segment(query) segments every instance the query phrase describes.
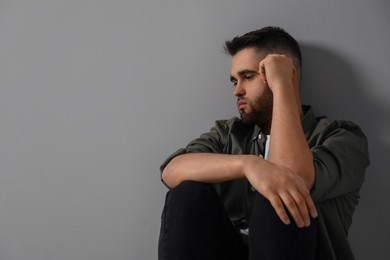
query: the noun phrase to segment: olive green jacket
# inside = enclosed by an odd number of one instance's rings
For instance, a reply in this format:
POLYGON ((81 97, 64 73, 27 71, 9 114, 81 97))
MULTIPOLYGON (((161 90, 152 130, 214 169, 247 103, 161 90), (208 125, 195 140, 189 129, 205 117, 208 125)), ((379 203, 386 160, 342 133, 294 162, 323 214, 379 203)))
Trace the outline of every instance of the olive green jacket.
MULTIPOLYGON (((301 121, 304 132, 313 155, 315 171, 315 180, 311 191, 311 195, 316 205, 318 213, 319 237, 319 259, 334 260, 346 260, 355 259, 347 239, 349 229, 352 222, 352 217, 360 197, 359 192, 365 177, 365 171, 369 164, 368 147, 366 137, 358 126, 349 121, 339 120, 331 120, 325 117, 316 118, 311 107, 304 107, 305 114, 301 121)), ((238 117, 227 120, 219 120, 209 132, 190 142, 187 147, 179 150, 170 156, 160 167, 161 173, 166 165, 175 157, 181 154, 203 152, 229 154, 249 154, 260 155, 264 154, 264 136, 259 126, 244 124, 238 117)), ((233 223, 237 225, 246 221, 249 211, 253 192, 250 183, 245 179, 239 179, 216 184, 215 187, 225 206, 233 223)))

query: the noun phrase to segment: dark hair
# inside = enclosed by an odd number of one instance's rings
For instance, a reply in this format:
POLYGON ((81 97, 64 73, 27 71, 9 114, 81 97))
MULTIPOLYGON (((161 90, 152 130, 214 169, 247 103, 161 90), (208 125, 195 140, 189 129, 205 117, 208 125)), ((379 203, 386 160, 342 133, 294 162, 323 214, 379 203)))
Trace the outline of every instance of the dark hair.
POLYGON ((282 53, 291 55, 291 56, 299 69, 301 69, 302 65, 302 57, 299 45, 297 41, 289 34, 281 28, 277 27, 268 26, 261 29, 249 32, 241 36, 237 36, 230 41, 225 41, 225 50, 232 56, 233 56, 243 49, 248 48, 254 47, 259 53, 263 53, 267 54, 272 53, 282 53))

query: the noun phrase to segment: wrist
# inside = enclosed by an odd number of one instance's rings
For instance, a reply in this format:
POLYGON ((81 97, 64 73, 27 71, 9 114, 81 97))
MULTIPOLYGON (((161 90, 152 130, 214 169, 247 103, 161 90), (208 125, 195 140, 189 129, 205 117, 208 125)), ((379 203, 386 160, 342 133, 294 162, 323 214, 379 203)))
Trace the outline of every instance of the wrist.
POLYGON ((294 88, 292 82, 290 83, 291 82, 281 80, 281 81, 273 83, 270 87, 271 91, 272 91, 274 96, 277 95, 282 95, 291 96, 293 93, 294 95, 294 88))
POLYGON ((242 172, 244 176, 242 176, 247 178, 247 179, 251 178, 248 175, 254 172, 253 169, 256 169, 254 168, 259 167, 259 163, 261 163, 261 161, 265 162, 262 158, 256 155, 245 155, 243 156, 242 165, 241 172, 242 172))

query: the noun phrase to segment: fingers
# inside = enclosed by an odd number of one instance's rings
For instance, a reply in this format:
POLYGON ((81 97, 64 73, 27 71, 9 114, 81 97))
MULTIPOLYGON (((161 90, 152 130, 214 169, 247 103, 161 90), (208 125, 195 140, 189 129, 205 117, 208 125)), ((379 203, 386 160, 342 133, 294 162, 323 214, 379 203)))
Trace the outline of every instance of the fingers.
POLYGON ((281 220, 284 224, 289 225, 291 222, 288 216, 283 203, 279 197, 277 196, 270 198, 269 200, 271 204, 275 210, 277 214, 281 220))
POLYGON ((275 83, 275 80, 282 80, 288 82, 292 81, 295 77, 296 72, 291 58, 285 55, 275 54, 268 54, 265 58, 260 61, 259 66, 259 73, 263 82, 272 85, 272 83, 275 83))
POLYGON ((308 214, 307 208, 303 205, 302 204, 302 200, 300 199, 296 200, 291 194, 287 193, 281 195, 283 202, 297 226, 301 228, 305 226, 309 226, 310 224, 310 218, 308 214))
POLYGON ((308 193, 303 192, 302 194, 294 190, 290 192, 285 192, 280 194, 276 194, 272 197, 268 199, 282 222, 287 225, 291 223, 291 221, 286 211, 287 210, 296 224, 300 228, 307 227, 311 225, 310 217, 315 218, 317 217, 317 212, 313 201, 308 193))
POLYGON ((307 207, 311 217, 314 218, 316 218, 318 215, 315 205, 309 193, 308 192, 304 198, 306 203, 306 205, 307 207))
POLYGON ((264 62, 264 60, 262 60, 259 65, 259 73, 264 83, 267 83, 267 79, 265 67, 264 62))
POLYGON ((309 209, 307 201, 303 198, 301 194, 296 192, 292 192, 291 194, 287 194, 290 196, 290 202, 286 202, 284 203, 289 203, 288 209, 298 227, 307 227, 311 224, 310 218, 309 209))

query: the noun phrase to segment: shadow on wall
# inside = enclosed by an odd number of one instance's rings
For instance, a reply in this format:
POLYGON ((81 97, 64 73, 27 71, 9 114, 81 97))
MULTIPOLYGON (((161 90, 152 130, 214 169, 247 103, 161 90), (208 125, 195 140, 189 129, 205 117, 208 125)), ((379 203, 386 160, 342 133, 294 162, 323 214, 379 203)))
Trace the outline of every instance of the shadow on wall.
POLYGON ((390 230, 388 223, 390 216, 389 208, 390 202, 387 190, 390 182, 390 176, 387 172, 390 148, 386 134, 386 120, 390 118, 390 109, 384 105, 374 101, 366 94, 373 82, 368 85, 363 73, 359 73, 358 68, 365 66, 361 64, 355 65, 349 63, 343 56, 319 46, 302 44, 303 62, 302 102, 313 106, 317 116, 326 115, 331 118, 352 120, 361 126, 368 138, 371 163, 367 171, 366 179, 361 192, 361 200, 356 212, 350 232, 350 240, 357 259, 390 259, 390 254, 387 249, 387 241, 390 230))

